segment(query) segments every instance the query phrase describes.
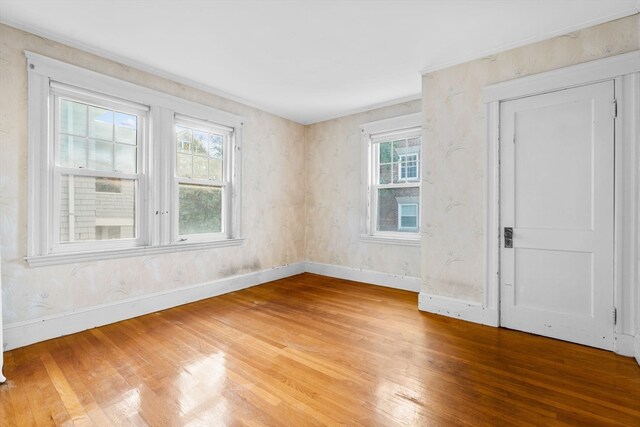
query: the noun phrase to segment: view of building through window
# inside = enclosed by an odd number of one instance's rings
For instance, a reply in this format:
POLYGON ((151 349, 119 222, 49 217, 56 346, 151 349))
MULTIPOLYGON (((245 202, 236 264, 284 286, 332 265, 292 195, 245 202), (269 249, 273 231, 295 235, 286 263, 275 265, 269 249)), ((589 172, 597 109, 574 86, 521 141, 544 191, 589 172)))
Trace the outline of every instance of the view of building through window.
POLYGON ((59 233, 60 242, 65 242, 135 238, 136 181, 124 177, 137 172, 137 116, 69 99, 57 97, 58 156, 59 186, 59 233), (111 176, 96 176, 95 171, 109 174, 111 176))
POLYGON ((374 144, 377 174, 375 195, 377 203, 376 222, 376 230, 386 232, 418 232, 418 219, 420 192, 419 186, 420 136, 411 137, 388 140, 374 144))

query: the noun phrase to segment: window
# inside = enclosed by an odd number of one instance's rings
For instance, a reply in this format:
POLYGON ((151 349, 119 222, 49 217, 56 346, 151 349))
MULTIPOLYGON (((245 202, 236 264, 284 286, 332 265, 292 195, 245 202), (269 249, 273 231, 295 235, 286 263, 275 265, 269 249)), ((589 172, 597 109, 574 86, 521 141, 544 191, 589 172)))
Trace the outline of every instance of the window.
POLYGON ((136 217, 139 212, 140 189, 144 188, 144 177, 138 164, 138 154, 140 135, 138 124, 146 120, 148 108, 131 104, 123 105, 114 100, 75 91, 55 83, 50 85, 50 94, 53 105, 51 121, 54 159, 53 172, 53 212, 54 222, 51 249, 62 251, 86 250, 92 246, 89 242, 99 240, 122 240, 121 245, 128 246, 140 243, 136 217), (108 223, 112 227, 121 227, 120 233, 103 234, 101 227, 108 223))
POLYGON ((224 234, 226 230, 225 217, 225 208, 228 195, 229 177, 226 158, 228 153, 233 129, 214 125, 187 118, 176 118, 175 132, 176 136, 176 176, 177 200, 176 209, 177 235, 181 242, 193 239, 200 240, 224 234))
POLYGON ((418 154, 411 154, 399 155, 399 160, 398 164, 399 168, 399 175, 400 179, 410 180, 414 180, 418 179, 418 154))
POLYGON ((414 203, 398 203, 398 226, 400 230, 406 230, 417 231, 418 227, 418 204, 414 203))
POLYGON ((143 250, 145 254, 171 251, 240 244, 240 146, 243 121, 240 117, 73 66, 26 51, 28 62, 29 88, 29 148, 28 261, 32 266, 127 256, 143 250))
POLYGON ((421 140, 420 119, 418 113, 366 124, 362 126, 364 143, 363 156, 364 160, 363 182, 367 183, 363 191, 363 237, 367 240, 398 242, 412 240, 415 244, 419 239, 420 185, 421 140))

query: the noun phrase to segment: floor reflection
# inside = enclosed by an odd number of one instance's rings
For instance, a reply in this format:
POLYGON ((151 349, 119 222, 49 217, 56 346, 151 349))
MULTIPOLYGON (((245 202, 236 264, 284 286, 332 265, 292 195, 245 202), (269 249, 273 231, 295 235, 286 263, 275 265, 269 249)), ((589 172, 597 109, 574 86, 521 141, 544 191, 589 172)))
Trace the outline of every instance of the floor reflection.
POLYGON ((226 361, 224 352, 218 352, 190 363, 185 366, 178 379, 177 383, 179 390, 179 402, 180 414, 185 422, 201 426, 203 422, 215 420, 218 425, 224 420, 229 420, 227 401, 223 394, 226 377, 226 361))

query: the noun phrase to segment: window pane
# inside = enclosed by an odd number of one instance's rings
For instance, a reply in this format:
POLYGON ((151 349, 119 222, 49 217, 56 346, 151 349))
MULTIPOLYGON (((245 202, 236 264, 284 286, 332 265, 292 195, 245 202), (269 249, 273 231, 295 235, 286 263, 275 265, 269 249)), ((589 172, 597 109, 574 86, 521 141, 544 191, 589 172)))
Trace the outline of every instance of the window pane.
POLYGON ((75 168, 87 168, 87 140, 83 137, 77 137, 64 135, 60 135, 60 165, 64 167, 75 168))
MULTIPOLYGON (((411 149, 413 148, 417 148, 416 152, 420 153, 421 143, 421 138, 419 137, 415 137, 413 138, 409 138, 407 141, 407 147, 411 149)), ((413 149, 409 151, 413 152, 413 149)))
POLYGON ((399 140, 393 142, 393 159, 394 163, 393 174, 393 183, 403 182, 405 180, 402 176, 405 170, 402 170, 404 157, 407 153, 406 140, 399 140))
POLYGON ((192 130, 183 127, 177 126, 176 125, 177 145, 177 151, 180 153, 191 153, 192 137, 192 130))
POLYGON ((223 162, 222 159, 209 159, 209 176, 208 176, 210 180, 219 181, 223 180, 222 166, 223 162))
POLYGON ((84 104, 67 100, 60 100, 60 132, 63 133, 83 136, 87 136, 87 106, 84 104))
POLYGON ((62 167, 85 168, 101 171, 109 171, 131 173, 137 173, 137 116, 68 100, 60 99, 59 137, 59 163, 62 167), (87 137, 75 136, 81 134, 87 137))
POLYGON ((379 144, 379 163, 391 163, 391 142, 387 142, 379 144))
POLYGON ((179 184, 179 234, 183 235, 221 232, 222 216, 222 192, 221 188, 196 185, 184 184, 179 184))
POLYGON ((387 184, 391 182, 392 169, 392 165, 390 164, 384 164, 379 166, 379 184, 387 184))
POLYGON ((176 126, 176 133, 177 139, 176 143, 177 155, 177 176, 199 179, 206 179, 220 181, 224 180, 223 167, 223 157, 224 137, 221 135, 201 130, 193 129, 182 126, 176 126))
POLYGON ((122 193, 122 180, 120 179, 113 178, 97 177, 95 180, 95 184, 96 192, 122 193))
POLYGON ((401 227, 404 228, 411 228, 415 229, 417 226, 417 216, 413 215, 414 216, 402 216, 401 219, 401 227))
POLYGON ((193 153, 203 155, 208 155, 210 139, 211 139, 211 134, 205 132, 194 130, 193 133, 193 153))
POLYGON ((187 154, 177 154, 177 175, 180 177, 192 177, 193 172, 192 169, 192 156, 187 154))
POLYGON ((122 179, 64 175, 61 177, 60 200, 60 241, 64 242, 135 238, 135 181, 122 179))
POLYGON ((97 107, 89 106, 89 137, 102 140, 113 141, 113 131, 114 115, 113 111, 97 107))
MULTIPOLYGON (((400 224, 399 206, 405 204, 410 204, 419 205, 419 187, 410 187, 408 188, 400 188, 378 189, 378 204, 377 227, 377 231, 392 231, 413 232, 417 232, 417 219, 413 229, 406 230, 401 229, 400 224)), ((407 215, 405 209, 408 207, 403 207, 403 215, 407 215)))
POLYGON ((417 205, 411 204, 403 204, 405 205, 401 205, 401 215, 404 216, 417 216, 417 205))
POLYGON ((213 134, 211 139, 209 151, 209 156, 212 158, 223 159, 223 138, 221 135, 217 135, 213 134))
POLYGON ((115 115, 115 137, 116 141, 123 143, 132 145, 136 145, 137 141, 137 116, 116 112, 115 115))
POLYGON ((131 173, 135 173, 137 169, 136 158, 136 146, 119 144, 115 144, 115 170, 119 172, 131 173))
POLYGON ((96 170, 107 171, 114 171, 113 152, 113 144, 108 142, 94 141, 90 140, 88 146, 88 168, 96 170))
POLYGON ((208 157, 193 156, 193 178, 204 179, 208 179, 208 157))
POLYGON ((404 140, 398 140, 393 142, 393 162, 398 162, 399 160, 399 156, 406 153, 406 140, 402 139, 404 140))

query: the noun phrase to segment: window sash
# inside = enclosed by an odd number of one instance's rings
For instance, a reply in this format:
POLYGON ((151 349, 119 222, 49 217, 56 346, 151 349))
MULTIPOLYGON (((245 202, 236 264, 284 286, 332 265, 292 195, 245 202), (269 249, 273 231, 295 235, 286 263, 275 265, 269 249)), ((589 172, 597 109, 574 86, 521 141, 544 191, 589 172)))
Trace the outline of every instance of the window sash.
MULTIPOLYGON (((49 225, 48 252, 53 253, 81 252, 95 250, 122 249, 145 245, 147 241, 147 236, 143 227, 143 214, 145 210, 142 194, 146 188, 146 180, 144 160, 145 132, 148 110, 144 106, 115 99, 105 95, 96 94, 66 85, 62 85, 51 82, 49 88, 50 114, 48 118, 49 124, 49 140, 53 142, 53 163, 51 167, 51 180, 50 195, 51 212, 49 225), (132 173, 113 171, 104 171, 87 168, 75 168, 61 166, 61 132, 59 128, 61 117, 60 106, 62 99, 136 116, 136 173, 132 173), (134 181, 134 238, 129 238, 106 240, 92 240, 62 241, 61 236, 62 203, 61 190, 62 175, 78 177, 97 177, 114 178, 134 181)), ((87 136, 78 138, 93 139, 88 136, 88 122, 87 124, 87 136)), ((116 144, 115 140, 107 142, 116 144)), ((115 152, 113 160, 115 163, 115 152)))
MULTIPOLYGON (((416 188, 420 192, 420 185, 414 183, 409 184, 402 184, 374 185, 370 186, 371 191, 370 199, 371 201, 369 214, 370 216, 370 224, 371 236, 375 236, 401 238, 414 238, 419 236, 420 220, 420 210, 418 207, 417 226, 414 233, 407 231, 384 231, 378 230, 379 214, 379 209, 378 190, 390 188, 416 188)), ((400 228, 400 221, 398 221, 398 230, 409 230, 406 228, 400 228)), ((400 213, 400 208, 398 208, 398 213, 400 213)))
POLYGON ((368 235, 376 237, 384 237, 404 239, 408 238, 413 239, 419 237, 420 221, 420 208, 416 220, 417 227, 400 227, 400 218, 398 218, 398 231, 382 231, 378 230, 379 215, 379 209, 378 190, 383 189, 408 188, 417 188, 419 192, 421 186, 420 177, 420 165, 421 149, 416 153, 412 153, 399 155, 398 163, 398 179, 403 182, 380 184, 380 145, 383 143, 397 140, 421 137, 421 130, 418 126, 414 128, 397 130, 386 132, 382 132, 368 136, 369 177, 368 194, 368 207, 367 214, 369 218, 368 235), (406 178, 401 176, 402 163, 400 158, 415 156, 417 161, 417 178, 406 178), (415 230, 415 232, 407 231, 402 230, 415 230))
POLYGON ((232 172, 232 158, 231 153, 234 146, 235 133, 234 129, 211 122, 175 113, 173 123, 172 142, 172 169, 174 178, 172 185, 172 222, 171 241, 175 244, 182 244, 194 242, 213 241, 231 238, 231 195, 233 191, 231 182, 232 172), (222 159, 223 164, 222 181, 218 181, 207 179, 178 176, 177 155, 178 141, 176 129, 177 126, 223 136, 222 148, 223 152, 222 159), (181 184, 188 184, 221 189, 221 232, 203 233, 181 234, 179 228, 180 212, 179 189, 181 184))

